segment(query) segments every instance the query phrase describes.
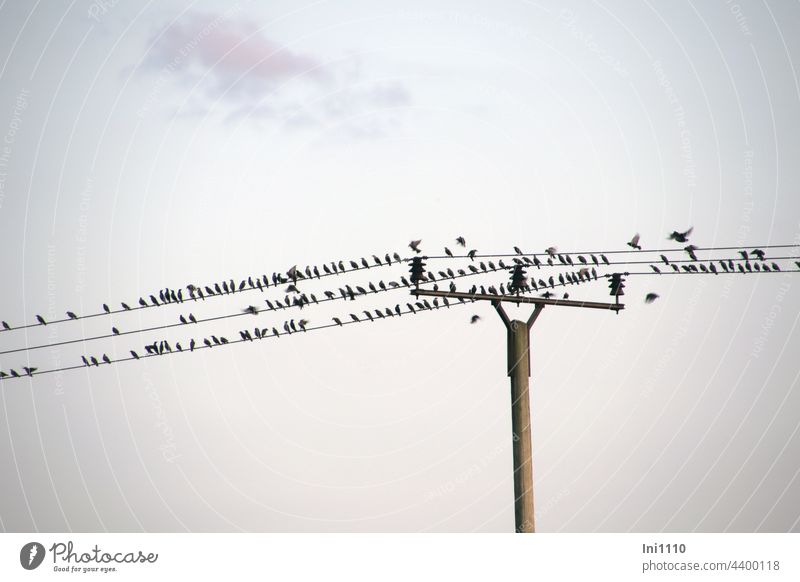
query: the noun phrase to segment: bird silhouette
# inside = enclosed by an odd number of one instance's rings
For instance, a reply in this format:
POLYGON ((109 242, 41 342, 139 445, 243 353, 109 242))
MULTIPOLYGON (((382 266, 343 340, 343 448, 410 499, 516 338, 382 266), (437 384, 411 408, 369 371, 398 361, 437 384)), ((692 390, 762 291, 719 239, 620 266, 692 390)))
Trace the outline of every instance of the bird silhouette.
POLYGON ((78 319, 78 317, 75 313, 71 311, 67 311, 66 314, 70 319, 74 320, 78 319))
POLYGON ((99 363, 97 359, 93 356, 89 358, 91 362, 94 366, 99 366, 99 363))
POLYGON ((444 251, 447 256, 452 258, 454 256, 452 252, 448 247, 444 247, 444 251))
POLYGON ((685 247, 684 248, 684 249, 693 261, 699 260, 698 259, 696 255, 695 252, 699 248, 694 245, 689 245, 685 247))
POLYGON ((255 315, 259 314, 258 308, 252 305, 250 305, 242 310, 245 313, 249 313, 255 315))
POLYGON ((112 327, 112 334, 115 335, 120 335, 120 331, 116 327, 112 327))
POLYGON ((46 322, 44 318, 40 315, 36 315, 36 318, 40 325, 46 325, 46 322))
POLYGON ((420 251, 419 246, 422 242, 420 238, 420 240, 414 240, 410 241, 409 245, 407 246, 417 253, 421 253, 421 249, 420 251))
POLYGON ((763 250, 759 249, 753 249, 755 250, 751 251, 753 255, 755 255, 760 261, 764 261, 765 259, 765 253, 763 250))
POLYGON ((471 316, 470 321, 471 324, 475 324, 482 319, 481 318, 480 316, 476 314, 471 316))
POLYGON ((9 330, 11 329, 9 324, 5 321, 1 321, 2 325, 5 330, 9 330))
POLYGON ((337 317, 333 317, 332 319, 338 326, 342 326, 343 324, 341 320, 337 317))
POLYGON ((629 246, 634 249, 641 250, 641 246, 639 244, 640 236, 637 232, 627 244, 629 246))
POLYGON ((88 360, 87 360, 85 356, 81 356, 82 362, 88 367, 90 364, 88 360))
POLYGON ((455 239, 455 240, 457 244, 463 247, 467 246, 466 245, 466 242, 464 237, 460 236, 455 239))
POLYGON ((124 302, 122 302, 121 305, 123 309, 127 311, 131 310, 131 307, 127 304, 124 302))
POLYGON ((668 240, 673 240, 677 242, 682 243, 688 242, 688 238, 691 234, 693 230, 693 227, 691 227, 685 232, 674 231, 668 235, 668 240))
POLYGON ((137 360, 140 359, 139 355, 134 350, 130 350, 130 353, 133 358, 137 360))
POLYGON ((33 367, 29 367, 23 366, 22 368, 23 370, 26 374, 27 375, 32 377, 34 372, 39 368, 33 367))
POLYGON ((659 298, 659 295, 653 292, 646 294, 645 299, 644 298, 645 303, 650 304, 654 302, 655 300, 659 298))

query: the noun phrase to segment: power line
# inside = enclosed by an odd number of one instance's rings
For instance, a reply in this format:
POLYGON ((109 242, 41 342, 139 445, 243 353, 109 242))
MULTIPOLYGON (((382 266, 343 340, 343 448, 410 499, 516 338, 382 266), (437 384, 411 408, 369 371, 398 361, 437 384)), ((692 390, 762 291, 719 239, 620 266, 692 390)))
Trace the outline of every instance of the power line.
MULTIPOLYGON (((61 323, 136 311, 169 305, 181 304, 190 301, 206 300, 211 298, 231 295, 248 291, 262 290, 272 288, 292 282, 291 278, 275 283, 273 278, 277 276, 284 277, 284 273, 273 272, 272 284, 266 274, 259 275, 254 279, 252 275, 245 279, 241 279, 239 285, 234 285, 231 291, 214 292, 213 294, 203 293, 202 289, 210 288, 219 285, 219 281, 205 285, 195 285, 195 289, 200 289, 201 297, 182 298, 177 301, 173 301, 169 298, 159 303, 141 304, 133 301, 134 305, 123 308, 82 315, 75 318, 68 317, 47 322, 47 326, 61 323), (254 281, 251 287, 249 280, 254 281), (248 284, 242 288, 243 282, 248 284)), ((311 280, 366 271, 370 269, 402 264, 404 260, 401 256, 399 261, 393 256, 391 262, 387 262, 385 258, 380 264, 374 264, 365 266, 353 260, 347 260, 350 268, 339 266, 344 264, 345 260, 323 263, 325 269, 328 264, 336 264, 337 271, 317 273, 313 273, 312 269, 319 269, 319 265, 305 267, 312 271, 311 277, 302 270, 297 271, 299 280, 311 280)), ((0 333, 20 330, 38 327, 43 324, 36 323, 0 329, 0 333)), ((159 294, 166 290, 173 292, 177 290, 166 287, 155 292, 141 296, 138 300, 143 301, 145 296, 159 294)), ((183 287, 189 289, 189 285, 178 288, 182 292, 183 287)), ((361 257, 362 262, 367 260, 361 257)), ((225 285, 230 281, 224 281, 225 285)))
MULTIPOLYGON (((684 248, 657 249, 631 249, 596 251, 577 251, 561 252, 557 251, 553 254, 565 256, 613 254, 642 253, 656 253, 683 252, 684 248)), ((701 251, 715 251, 736 250, 759 249, 793 248, 800 247, 800 244, 787 244, 785 245, 759 245, 737 246, 709 247, 699 247, 694 250, 701 251)), ((475 254, 473 258, 488 258, 535 257, 552 256, 546 252, 540 252, 538 253, 524 253, 520 254, 516 253, 475 254)), ((460 255, 423 255, 426 259, 457 259, 462 258, 467 259, 471 257, 468 254, 460 255)), ((402 259, 407 262, 410 259, 402 259)))

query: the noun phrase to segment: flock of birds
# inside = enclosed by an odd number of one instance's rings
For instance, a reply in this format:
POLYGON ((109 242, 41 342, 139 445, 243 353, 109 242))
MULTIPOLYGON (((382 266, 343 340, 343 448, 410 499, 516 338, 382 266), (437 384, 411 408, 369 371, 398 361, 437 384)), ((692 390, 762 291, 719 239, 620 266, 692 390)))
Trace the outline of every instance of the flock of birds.
MULTIPOLYGON (((179 289, 166 288, 148 296, 139 297, 137 304, 120 303, 120 309, 113 310, 108 304, 102 304, 102 312, 82 317, 94 317, 153 307, 184 304, 247 291, 283 288, 283 298, 264 299, 265 308, 249 305, 235 315, 257 315, 263 312, 305 307, 333 300, 353 300, 366 295, 416 286, 406 276, 400 276, 398 280, 370 282, 361 285, 349 284, 323 291, 320 296, 301 290, 306 281, 410 262, 396 253, 346 262, 342 260, 303 268, 293 266, 287 271, 248 277, 237 282, 232 279, 205 285, 189 284, 179 289)), ((508 265, 503 259, 490 260, 504 255, 479 255, 477 248, 456 256, 450 248, 445 247, 442 259, 468 258, 470 262, 464 267, 425 271, 421 280, 439 291, 439 283, 447 281, 449 292, 456 292, 455 278, 520 268, 566 267, 567 271, 545 277, 524 276, 514 284, 473 285, 468 292, 503 296, 537 292, 541 298, 554 298, 554 288, 599 280, 598 269, 615 265, 602 253, 559 253, 554 245, 539 253, 525 253, 516 245, 508 265)), ((256 327, 239 330, 239 343, 346 324, 368 322, 451 306, 447 298, 435 298, 430 302, 426 299, 406 303, 404 310, 400 305, 352 313, 345 317, 332 317, 331 323, 309 329, 309 319, 286 319, 282 326, 256 327)), ((690 257, 685 261, 670 260, 662 253, 660 263, 649 265, 654 274, 662 274, 667 267, 675 272, 700 273, 780 271, 779 264, 767 260, 765 252, 760 249, 738 251, 742 258, 735 260, 700 261, 697 256, 698 247, 688 244, 681 249, 690 257)), ((226 345, 232 342, 222 335, 211 335, 197 340, 193 338, 185 345, 164 339, 144 345, 141 351, 130 350, 131 359, 226 345)), ((96 367, 116 361, 104 353, 100 355, 81 355, 81 362, 84 367, 96 367)), ((39 368, 23 365, 20 372, 14 369, 0 370, 0 378, 33 376, 39 368)), ((667 238, 681 244, 689 243, 693 228, 683 231, 672 231, 667 238)), ((192 312, 178 317, 179 325, 192 325, 221 318, 198 319, 192 312)), ((412 252, 424 259, 421 240, 411 240, 408 246, 412 252)), ((626 245, 635 251, 642 251, 638 232, 626 245)), ((75 311, 66 311, 66 318, 49 323, 83 319, 75 311)), ((660 297, 652 291, 645 295, 644 302, 650 304, 660 297)), ((113 325, 109 338, 141 330, 123 332, 113 325)), ((10 331, 31 326, 12 327, 7 321, 0 321, 3 330, 10 331)), ((455 245, 466 249, 466 238, 460 236, 455 239, 455 245)), ((41 315, 35 315, 37 325, 46 326, 49 322, 41 315)), ((469 322, 474 325, 482 319, 475 313, 469 322)), ((569 293, 565 292, 562 299, 569 299, 569 293)))

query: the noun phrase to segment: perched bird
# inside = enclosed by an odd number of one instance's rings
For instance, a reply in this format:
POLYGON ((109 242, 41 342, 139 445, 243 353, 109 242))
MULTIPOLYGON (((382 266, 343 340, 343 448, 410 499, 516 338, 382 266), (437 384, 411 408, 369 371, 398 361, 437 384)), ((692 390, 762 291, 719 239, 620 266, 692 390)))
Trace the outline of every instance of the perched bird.
POLYGON ((683 248, 687 252, 691 259, 695 261, 698 260, 696 255, 695 252, 699 248, 694 245, 689 245, 683 248))
POLYGON ((44 319, 41 315, 36 315, 36 318, 38 322, 42 325, 46 325, 46 321, 44 319))
POLYGON ((417 253, 420 253, 421 251, 418 246, 422 243, 421 239, 419 240, 414 240, 410 241, 409 245, 407 246, 417 253))
POLYGON ((192 338, 190 341, 190 351, 194 351, 196 344, 195 339, 192 338))
POLYGON ((660 269, 656 266, 654 265, 650 265, 653 271, 658 274, 662 274, 661 273, 660 269))
POLYGON ((481 320, 481 317, 478 315, 472 315, 470 321, 471 324, 474 324, 481 320))
POLYGON ((332 317, 333 320, 337 325, 342 326, 343 324, 341 320, 337 317, 332 317))
POLYGON ((552 258, 554 258, 557 252, 557 248, 553 246, 552 246, 545 249, 545 253, 549 255, 552 258))
POLYGON ((69 318, 74 320, 78 319, 78 317, 75 313, 71 311, 67 311, 66 314, 69 318))
POLYGON ((474 260, 475 256, 476 256, 477 250, 475 249, 468 251, 467 256, 471 259, 469 260, 474 260))
POLYGON ((112 334, 115 335, 120 335, 120 331, 116 327, 112 327, 112 334))
POLYGON ((287 272, 287 276, 291 279, 296 282, 298 277, 296 264, 290 268, 287 272))
POLYGON ((123 302, 122 301, 121 305, 123 309, 127 311, 131 309, 129 305, 123 302))
POLYGON ((130 353, 133 358, 137 360, 140 359, 140 358, 136 351, 130 350, 130 353))
POLYGON ((258 308, 254 306, 250 305, 242 310, 244 314, 245 313, 249 313, 255 315, 259 314, 258 313, 258 308))
POLYGON ((32 377, 33 373, 39 368, 33 367, 29 367, 23 366, 23 370, 26 374, 27 375, 32 377))
POLYGON ((452 258, 453 257, 453 253, 452 252, 448 247, 444 247, 444 251, 447 256, 452 258))
POLYGON ((195 317, 192 313, 190 313, 188 318, 190 322, 195 323, 197 323, 197 321, 195 317))
POLYGON ((107 314, 110 313, 110 309, 108 305, 107 304, 103 304, 103 309, 107 314))
POLYGON ((688 242, 688 238, 691 234, 693 230, 693 227, 691 227, 685 232, 674 231, 668 235, 668 239, 671 240, 682 243, 688 242))
POLYGON ((521 255, 523 254, 520 248, 516 246, 513 247, 513 248, 516 254, 521 255))
POLYGON ((626 244, 629 246, 634 249, 641 250, 641 246, 639 244, 640 237, 639 233, 636 233, 631 240, 626 244))
POLYGON ((88 367, 90 364, 88 360, 87 360, 85 356, 81 356, 82 362, 88 367))
POLYGON ((670 264, 668 259, 665 255, 661 254, 660 257, 662 261, 663 261, 665 265, 669 265, 670 264))
POLYGON ((765 257, 765 253, 763 250, 759 249, 753 249, 752 254, 756 256, 759 260, 764 261, 765 257))
POLYGON ((779 265, 774 262, 772 262, 771 266, 774 271, 780 271, 779 265))
POLYGON ((2 325, 5 330, 9 330, 11 329, 9 324, 5 321, 1 321, 2 325))
POLYGON ((301 328, 300 329, 305 332, 306 330, 306 326, 309 322, 309 321, 305 319, 300 319, 297 325, 301 328))
POLYGON ((102 359, 104 363, 110 364, 111 362, 109 358, 106 354, 103 354, 102 359))
POLYGON ((654 302, 655 300, 659 298, 659 295, 655 293, 651 292, 652 293, 648 293, 645 297, 645 303, 650 304, 654 302))
POLYGON ((99 363, 97 359, 93 356, 91 356, 90 359, 91 363, 95 366, 99 366, 99 363))
POLYGON ((463 247, 467 246, 466 245, 466 242, 464 237, 460 236, 455 239, 457 244, 458 244, 463 247))
POLYGON ((552 298, 554 294, 549 291, 547 291, 543 293, 540 296, 546 299, 552 298))

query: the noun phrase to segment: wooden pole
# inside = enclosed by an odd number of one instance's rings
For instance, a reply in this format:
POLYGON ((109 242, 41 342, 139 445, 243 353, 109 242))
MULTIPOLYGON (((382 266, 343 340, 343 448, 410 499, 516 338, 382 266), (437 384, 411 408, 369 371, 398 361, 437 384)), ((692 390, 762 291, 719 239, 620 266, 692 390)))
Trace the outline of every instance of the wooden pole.
POLYGON ((511 405, 513 449, 515 512, 515 532, 520 533, 535 533, 535 526, 532 454, 529 387, 530 367, 530 344, 529 331, 544 306, 538 305, 527 322, 516 320, 510 321, 499 301, 493 304, 507 327, 508 362, 508 375, 511 381, 511 405))

